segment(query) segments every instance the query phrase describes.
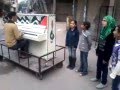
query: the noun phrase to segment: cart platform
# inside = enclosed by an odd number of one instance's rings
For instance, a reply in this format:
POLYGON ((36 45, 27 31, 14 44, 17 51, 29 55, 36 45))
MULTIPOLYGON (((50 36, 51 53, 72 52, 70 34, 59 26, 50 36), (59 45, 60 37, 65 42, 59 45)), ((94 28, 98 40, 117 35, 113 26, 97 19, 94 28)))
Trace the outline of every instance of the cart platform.
POLYGON ((5 41, 3 40, 1 40, 0 43, 0 60, 4 60, 4 59, 10 62, 15 64, 20 67, 21 67, 26 70, 31 72, 35 73, 35 75, 39 77, 40 80, 44 79, 43 78, 43 74, 48 71, 54 68, 59 67, 59 68, 63 66, 63 62, 65 59, 65 47, 57 45, 56 46, 56 50, 46 54, 39 57, 36 56, 29 53, 23 52, 29 55, 31 57, 29 57, 25 59, 23 59, 19 57, 19 53, 22 51, 18 50, 13 50, 9 48, 5 45, 5 41), (43 57, 48 56, 48 55, 52 55, 52 58, 48 60, 43 59, 43 57))

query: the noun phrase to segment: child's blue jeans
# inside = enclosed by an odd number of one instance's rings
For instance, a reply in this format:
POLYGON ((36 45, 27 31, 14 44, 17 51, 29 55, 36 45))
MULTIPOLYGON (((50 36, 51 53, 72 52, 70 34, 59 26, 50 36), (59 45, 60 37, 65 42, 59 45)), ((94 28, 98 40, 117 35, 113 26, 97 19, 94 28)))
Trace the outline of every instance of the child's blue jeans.
POLYGON ((113 79, 112 86, 112 90, 120 90, 120 76, 116 76, 116 77, 117 78, 113 79))
POLYGON ((88 52, 80 51, 80 70, 79 68, 80 72, 81 72, 85 74, 89 73, 88 72, 88 52))
POLYGON ((69 57, 76 58, 76 48, 72 47, 68 47, 69 55, 69 57))

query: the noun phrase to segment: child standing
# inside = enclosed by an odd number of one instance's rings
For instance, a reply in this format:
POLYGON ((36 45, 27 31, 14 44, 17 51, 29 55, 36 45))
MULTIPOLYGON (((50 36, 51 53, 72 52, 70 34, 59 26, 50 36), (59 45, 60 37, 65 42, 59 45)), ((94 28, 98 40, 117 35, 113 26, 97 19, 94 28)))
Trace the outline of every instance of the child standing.
POLYGON ((116 32, 115 30, 114 35, 117 41, 116 42, 114 46, 113 52, 112 55, 112 60, 111 64, 112 68, 111 67, 112 73, 111 72, 110 76, 113 80, 112 86, 112 90, 120 90, 120 86, 119 88, 120 82, 120 26, 119 24, 116 28, 116 32))
POLYGON ((96 54, 98 58, 97 59, 97 63, 96 67, 97 65, 96 72, 96 77, 91 79, 92 82, 97 82, 101 81, 100 82, 96 87, 98 89, 102 89, 106 87, 107 86, 107 82, 108 68, 109 60, 112 54, 113 47, 115 42, 114 34, 113 33, 115 29, 116 25, 116 21, 112 16, 108 15, 104 17, 103 18, 101 24, 102 24, 102 28, 99 36, 98 43, 96 51, 96 54))
POLYGON ((77 21, 73 20, 70 22, 70 27, 68 31, 67 30, 66 41, 66 46, 68 47, 69 57, 69 66, 68 64, 67 68, 72 69, 76 68, 75 67, 76 59, 76 51, 79 39, 79 32, 77 28, 77 21))
POLYGON ((92 43, 90 31, 89 33, 90 23, 91 22, 86 22, 88 21, 84 22, 81 24, 81 28, 82 32, 81 33, 79 42, 80 54, 80 60, 81 64, 80 62, 80 68, 76 71, 80 72, 80 75, 83 76, 88 74, 88 58, 87 60, 88 56, 88 53, 91 48, 92 43))

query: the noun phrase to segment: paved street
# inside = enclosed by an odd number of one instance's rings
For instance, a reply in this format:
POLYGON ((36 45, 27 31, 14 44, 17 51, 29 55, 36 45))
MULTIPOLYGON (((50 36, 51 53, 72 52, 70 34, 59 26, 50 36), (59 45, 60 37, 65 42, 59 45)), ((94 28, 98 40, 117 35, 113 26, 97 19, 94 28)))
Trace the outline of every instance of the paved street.
MULTIPOLYGON (((91 82, 90 79, 91 78, 95 76, 96 66, 96 59, 94 48, 94 44, 89 54, 89 74, 87 76, 81 77, 80 78, 79 73, 76 73, 75 70, 70 70, 66 68, 67 64, 67 49, 66 52, 66 62, 65 60, 63 68, 58 69, 51 72, 47 73, 42 81, 35 77, 36 76, 18 67, 8 63, 2 62, 0 62, 0 90, 96 90, 95 86, 99 83, 91 82)), ((57 30, 56 34, 57 38, 56 39, 57 44, 62 45, 64 45, 66 31, 65 28, 65 23, 57 22, 56 28, 57 26, 56 32, 57 30)), ((111 90, 111 80, 108 76, 109 81, 108 82, 108 87, 102 90, 111 90)), ((76 68, 78 68, 79 64, 79 50, 77 50, 77 63, 76 68)), ((2 25, 0 25, 0 36, 1 38, 3 34, 2 25)))

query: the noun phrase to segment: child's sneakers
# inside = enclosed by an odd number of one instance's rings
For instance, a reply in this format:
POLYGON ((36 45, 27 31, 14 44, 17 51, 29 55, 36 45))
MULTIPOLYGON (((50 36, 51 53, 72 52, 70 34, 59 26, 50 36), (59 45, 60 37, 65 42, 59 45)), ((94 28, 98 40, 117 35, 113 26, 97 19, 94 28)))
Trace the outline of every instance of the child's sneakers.
POLYGON ((84 70, 82 70, 78 69, 74 71, 81 73, 84 72, 82 71, 84 70))
POLYGON ((101 81, 99 79, 95 78, 93 78, 89 79, 93 82, 101 81))
POLYGON ((108 86, 107 85, 106 83, 105 85, 101 83, 97 85, 96 88, 98 89, 102 89, 108 86))
POLYGON ((70 65, 68 65, 67 67, 69 70, 70 66, 70 65))
POLYGON ((84 76, 88 74, 89 73, 84 73, 82 72, 78 75, 83 76, 84 76))
POLYGON ((72 70, 76 67, 74 66, 72 66, 68 65, 67 68, 71 70, 72 70))
POLYGON ((79 72, 81 71, 78 69, 74 71, 79 72))

